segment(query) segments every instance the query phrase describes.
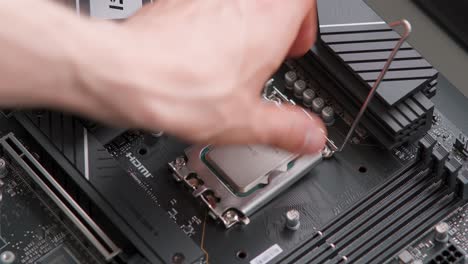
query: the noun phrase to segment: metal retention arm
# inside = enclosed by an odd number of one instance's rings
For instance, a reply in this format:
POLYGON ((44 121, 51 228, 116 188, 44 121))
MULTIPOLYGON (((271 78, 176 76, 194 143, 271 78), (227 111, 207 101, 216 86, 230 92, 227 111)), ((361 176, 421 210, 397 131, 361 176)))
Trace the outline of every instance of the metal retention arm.
POLYGON ((362 117, 366 110, 376 91, 380 85, 389 69, 396 55, 403 44, 409 36, 411 34, 412 28, 411 24, 405 19, 401 19, 403 20, 396 21, 389 24, 390 27, 394 28, 399 26, 403 26, 405 31, 393 49, 385 64, 376 81, 371 89, 353 122, 349 131, 346 136, 344 141, 340 148, 336 151, 338 152, 342 151, 353 134, 362 117))

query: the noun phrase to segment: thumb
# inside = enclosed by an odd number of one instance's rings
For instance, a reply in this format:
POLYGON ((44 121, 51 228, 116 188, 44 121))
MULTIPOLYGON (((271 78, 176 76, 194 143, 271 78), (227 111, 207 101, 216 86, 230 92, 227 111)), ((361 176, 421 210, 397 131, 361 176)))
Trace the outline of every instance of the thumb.
POLYGON ((251 120, 253 128, 254 138, 259 139, 260 143, 275 146, 293 152, 298 153, 309 154, 316 153, 323 149, 326 139, 326 130, 321 120, 314 114, 307 115, 303 110, 296 106, 286 105, 278 105, 271 103, 264 103, 257 108, 255 115, 252 115, 253 120, 251 120))

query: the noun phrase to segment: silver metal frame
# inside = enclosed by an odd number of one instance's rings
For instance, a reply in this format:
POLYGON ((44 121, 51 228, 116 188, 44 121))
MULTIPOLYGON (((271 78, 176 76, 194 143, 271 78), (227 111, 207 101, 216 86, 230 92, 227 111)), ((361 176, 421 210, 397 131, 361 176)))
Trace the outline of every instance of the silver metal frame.
MULTIPOLYGON (((269 183, 265 186, 248 195, 242 197, 235 194, 230 189, 202 160, 203 151, 210 146, 195 146, 185 151, 185 157, 179 157, 175 161, 168 163, 176 180, 182 182, 192 190, 192 195, 201 199, 210 210, 211 216, 215 219, 220 219, 227 229, 238 223, 248 224, 250 220, 248 216, 272 199, 279 193, 293 184, 319 163, 322 159, 331 157, 336 147, 332 141, 327 138, 328 144, 323 151, 313 155, 300 155, 298 154, 293 157, 294 165, 289 169, 285 171, 276 170, 269 174, 269 183), (212 192, 219 201, 214 205, 204 196, 208 192, 212 192), (204 183, 200 186, 194 185, 190 182, 190 176, 194 174, 204 183), (328 148, 332 145, 332 149, 328 148)), ((264 100, 275 103, 279 108, 284 103, 296 105, 296 103, 278 90, 273 84, 273 80, 269 80, 265 85, 263 96, 264 100)), ((310 118, 313 117, 305 110, 302 111, 310 118)))
POLYGON ((231 191, 216 174, 211 171, 202 160, 202 153, 208 146, 195 146, 185 151, 186 157, 180 157, 176 161, 169 163, 171 169, 176 180, 183 182, 188 187, 192 190, 192 195, 201 199, 208 207, 213 218, 221 220, 227 229, 238 223, 248 224, 250 215, 273 198, 279 193, 293 184, 319 163, 322 158, 322 154, 318 153, 314 155, 301 156, 296 159, 293 167, 286 171, 273 171, 269 177, 269 184, 244 197, 238 196, 231 191), (200 186, 194 186, 188 181, 189 175, 196 174, 199 179, 203 180, 204 184, 200 186), (214 206, 208 201, 204 195, 208 191, 213 192, 218 199, 219 197, 219 202, 214 206))

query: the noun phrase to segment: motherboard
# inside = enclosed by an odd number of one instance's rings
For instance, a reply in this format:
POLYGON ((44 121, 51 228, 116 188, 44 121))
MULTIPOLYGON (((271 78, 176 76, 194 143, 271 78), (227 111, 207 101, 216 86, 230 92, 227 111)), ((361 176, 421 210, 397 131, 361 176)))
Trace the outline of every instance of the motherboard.
MULTIPOLYGON (((313 155, 299 155, 263 145, 220 146, 191 144, 161 131, 145 131, 112 127, 70 114, 42 109, 3 110, 0 114, 0 264, 21 263, 128 263, 132 264, 163 263, 235 264, 314 263, 466 263, 468 248, 468 143, 466 124, 453 122, 436 103, 438 90, 449 89, 444 78, 408 43, 404 43, 346 147, 341 151, 335 151, 343 142, 362 104, 400 36, 360 0, 348 2, 378 20, 370 23, 329 24, 320 26, 320 38, 311 50, 301 58, 286 60, 266 84, 259 97, 271 104, 291 104, 302 108, 306 114, 319 116, 326 126, 328 141, 324 150, 313 155)), ((118 10, 127 10, 124 0, 93 4, 88 1, 78 1, 80 15, 91 15, 111 7, 112 18, 122 18, 118 10)), ((319 1, 319 16, 332 16, 323 3, 332 1, 319 1)), ((141 5, 130 4, 131 12, 148 1, 141 1, 141 5)), ((75 1, 63 1, 74 6, 75 1)))

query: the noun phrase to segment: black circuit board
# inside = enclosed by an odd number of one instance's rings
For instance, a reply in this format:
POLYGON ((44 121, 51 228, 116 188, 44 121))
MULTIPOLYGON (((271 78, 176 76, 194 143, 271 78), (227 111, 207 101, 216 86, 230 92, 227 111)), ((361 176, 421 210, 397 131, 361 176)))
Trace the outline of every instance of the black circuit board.
MULTIPOLYGON (((341 213, 369 191, 389 177, 411 165, 415 158, 415 148, 410 146, 400 151, 405 153, 398 155, 392 151, 386 151, 382 154, 382 148, 376 145, 370 137, 360 138, 350 144, 348 149, 332 161, 325 162, 298 183, 277 198, 262 210, 252 216, 252 222, 247 226, 238 226, 226 231, 222 225, 214 221, 207 215, 207 210, 201 202, 193 198, 188 190, 175 181, 168 168, 167 163, 180 156, 188 145, 166 135, 156 138, 152 135, 136 131, 129 131, 105 146, 109 151, 129 173, 156 206, 162 207, 170 218, 174 220, 183 232, 208 252, 210 263, 231 263, 231 261, 246 263, 263 252, 268 248, 277 244, 284 250, 292 249, 301 241, 309 236, 328 221, 341 213), (299 210, 303 216, 301 233, 293 235, 284 231, 284 212, 293 208, 299 210), (146 177, 133 166, 127 156, 128 152, 138 158, 151 172, 151 177, 146 177), (385 157, 384 162, 372 162, 377 152, 385 157), (218 250, 222 248, 230 249, 228 253, 218 250), (345 182, 343 185, 336 185, 337 181, 345 182)), ((341 119, 337 119, 335 125, 329 128, 330 135, 336 138, 344 137, 347 127, 341 119)))
MULTIPOLYGON (((173 220, 185 234, 198 244, 206 252, 208 263, 248 263, 257 256, 261 256, 270 248, 286 251, 294 248, 331 220, 345 211, 370 191, 391 177, 400 173, 415 163, 419 151, 416 144, 403 145, 390 151, 379 145, 365 129, 360 127, 343 153, 338 154, 331 160, 324 161, 298 182, 252 216, 249 226, 236 226, 228 230, 208 216, 207 209, 186 190, 182 184, 176 182, 169 169, 168 163, 181 156, 190 145, 168 135, 155 136, 147 133, 131 130, 117 137, 105 146, 111 155, 115 158, 153 203, 155 207, 163 208, 167 213, 167 217, 173 220), (290 209, 297 209, 301 214, 301 232, 293 233, 284 230, 284 213, 290 209), (150 176, 142 174, 130 161, 128 157, 129 153, 140 161, 150 172, 150 176)), ((440 113, 436 112, 430 133, 436 137, 438 142, 451 152, 458 159, 464 159, 463 153, 452 147, 460 131, 440 113)), ((324 89, 315 92, 326 100, 326 104, 333 107, 337 113, 335 123, 328 128, 329 137, 339 145, 345 136, 354 117, 343 111, 339 103, 334 100, 324 89)), ((77 258, 81 257, 77 252, 86 252, 80 244, 80 239, 71 239, 77 243, 63 242, 50 246, 49 251, 65 252, 70 251, 77 258)), ((275 78, 275 84, 284 91, 283 83, 280 78, 275 78)), ((51 204, 51 201, 29 205, 35 208, 51 204)), ((285 74, 281 71, 277 77, 285 74)), ((64 225, 56 224, 61 229, 64 225)), ((69 232, 71 238, 75 237, 69 232)))
POLYGON ((453 242, 463 249, 465 253, 468 252, 468 206, 464 206, 458 210, 444 221, 449 224, 450 228, 449 233, 453 242))
MULTIPOLYGON (((207 216, 207 211, 201 202, 194 199, 184 187, 175 181, 168 169, 167 163, 182 155, 185 148, 190 146, 172 137, 165 135, 158 137, 138 131, 129 131, 115 139, 105 147, 111 153, 138 183, 155 205, 163 208, 186 235, 190 237, 207 252, 207 258, 214 263, 230 263, 234 261, 246 263, 271 247, 278 246, 283 250, 294 248, 299 242, 308 237, 322 226, 345 210, 367 193, 386 179, 412 165, 418 159, 418 144, 407 144, 391 150, 381 147, 363 127, 359 127, 345 151, 337 155, 333 160, 324 162, 291 188, 253 216, 251 224, 245 227, 237 226, 228 230, 207 216), (284 231, 284 212, 293 208, 299 210, 304 217, 301 224, 304 228, 300 234, 291 235, 284 231), (137 158, 151 172, 151 176, 147 177, 134 168, 127 156, 128 153, 137 158), (223 248, 229 248, 229 252, 219 251, 223 248), (337 185, 338 181, 345 184, 337 185)), ((456 136, 462 133, 440 113, 436 111, 430 133, 436 138, 438 143, 451 152, 451 156, 463 162, 467 158, 452 147, 456 136)), ((325 100, 326 104, 336 110, 336 122, 328 128, 328 136, 338 145, 342 142, 353 120, 353 116, 344 111, 340 104, 333 99, 324 89, 314 91, 325 100)), ((281 78, 287 69, 287 67, 274 76, 274 84, 293 99, 294 95, 284 89, 284 84, 281 78)), ((294 64, 288 66, 294 69, 294 64)))
MULTIPOLYGON (((418 148, 416 144, 404 145, 389 151, 381 148, 365 132, 362 137, 357 133, 346 151, 338 155, 334 161, 328 161, 318 166, 319 172, 313 172, 252 217, 252 223, 246 227, 236 227, 227 231, 218 223, 209 218, 203 204, 195 200, 183 186, 175 181, 168 170, 167 163, 180 156, 188 145, 166 135, 158 137, 138 131, 129 131, 105 146, 108 150, 140 185, 157 206, 164 208, 170 218, 174 220, 185 234, 190 237, 207 252, 213 263, 223 263, 230 260, 243 261, 255 257, 270 246, 278 245, 284 250, 291 248, 327 222, 345 210, 361 197, 388 177, 411 164, 417 159, 418 148), (298 209, 305 218, 301 224, 304 228, 302 233, 293 236, 284 232, 284 218, 282 213, 292 208, 298 209), (126 156, 129 152, 136 157, 151 171, 152 177, 146 177, 133 167, 126 156), (254 230, 256 246, 246 246, 238 241, 253 239, 245 230, 254 230), (216 253, 221 246, 232 249, 229 255, 216 253), (239 252, 247 253, 246 259, 238 259, 239 252), (386 159, 377 160, 374 155, 386 155, 386 159), (341 186, 334 183, 338 180, 347 182, 341 186), (367 168, 365 173, 360 172, 360 168, 367 168), (341 175, 335 179, 332 174, 341 175), (222 239, 227 236, 233 239, 222 239)), ((452 136, 441 135, 436 137, 439 144, 447 147, 453 157, 462 160, 467 167, 466 157, 454 149, 448 147, 453 145, 455 135, 462 133, 440 113, 436 112, 433 126, 430 133, 437 135, 439 130, 448 131, 452 136)), ((344 136, 348 126, 344 114, 338 116, 334 125, 329 128, 329 134, 335 141, 344 136)), ((459 245, 468 245, 463 243, 453 242, 459 245)))
POLYGON ((433 230, 429 230, 422 238, 406 249, 402 251, 393 259, 388 261, 387 263, 401 264, 412 263, 428 263, 432 264, 445 263, 465 263, 466 253, 454 240, 450 239, 447 241, 437 241, 435 238, 435 234, 433 230))
POLYGON ((162 207, 167 211, 168 217, 174 221, 186 235, 192 238, 196 241, 201 241, 203 223, 206 213, 201 204, 185 195, 180 200, 179 195, 166 191, 168 187, 172 189, 182 187, 177 185, 173 178, 163 178, 160 174, 168 174, 168 168, 163 164, 158 168, 150 160, 165 160, 170 161, 170 159, 161 153, 168 155, 171 151, 171 157, 175 157, 181 153, 174 149, 182 150, 189 146, 171 137, 164 135, 157 137, 137 131, 131 130, 120 136, 110 143, 106 147, 113 157, 117 159, 120 163, 128 172, 130 176, 135 180, 156 206, 162 207), (131 153, 147 166, 148 169, 151 173, 151 177, 147 178, 134 168, 126 155, 131 153))
POLYGON ((466 205, 461 207, 441 221, 448 224, 449 228, 447 241, 437 241, 434 228, 429 230, 422 236, 387 263, 406 263, 402 261, 402 259, 408 259, 422 263, 465 263, 468 258, 468 206, 466 205), (461 261, 463 258, 466 260, 461 261))
MULTIPOLYGON (((441 221, 449 224, 449 241, 441 243, 435 239, 434 230, 428 230, 425 234, 415 241, 409 247, 405 249, 388 263, 404 263, 402 260, 405 256, 412 259, 412 261, 421 261, 421 263, 445 263, 444 261, 450 261, 448 263, 456 263, 451 261, 456 261, 458 255, 463 254, 467 260, 468 258, 468 205, 459 208, 441 221)), ((465 136, 457 127, 440 112, 436 110, 433 117, 432 126, 428 133, 434 136, 437 140, 437 145, 443 146, 450 154, 449 158, 458 160, 463 164, 462 169, 468 169, 468 156, 464 154, 462 150, 455 147, 456 140, 465 136)), ((407 151, 408 146, 404 146, 397 148, 400 151, 407 151)))
MULTIPOLYGON (((192 238, 206 253, 206 263, 248 263, 256 257, 265 253, 268 248, 280 248, 284 251, 297 247, 315 231, 346 210, 367 193, 394 175, 400 173, 415 162, 419 151, 416 144, 407 144, 389 151, 381 147, 363 127, 359 127, 347 148, 332 160, 323 162, 301 180, 251 217, 251 223, 247 226, 236 226, 228 230, 208 216, 206 209, 200 201, 195 200, 183 186, 175 181, 168 168, 167 163, 180 156, 189 145, 166 134, 157 138, 139 131, 129 131, 113 140, 106 148, 135 181, 155 206, 163 208, 167 213, 167 217, 172 219, 188 237, 192 238), (301 232, 292 233, 284 230, 284 211, 295 208, 301 213, 301 232), (139 159, 151 173, 150 177, 145 176, 133 166, 126 156, 129 152, 139 159)), ((101 263, 93 251, 84 245, 82 239, 64 223, 59 213, 38 189, 21 172, 17 171, 4 178, 3 200, 0 204, 0 253, 9 250, 14 251, 20 263, 34 263, 39 260, 48 264, 47 256, 67 252, 80 263, 101 263)), ((437 138, 438 143, 450 151, 452 157, 461 160, 466 158, 462 152, 452 147, 461 132, 440 113, 436 111, 430 133, 437 138)), ((337 112, 337 119, 334 125, 329 128, 329 136, 338 145, 342 142, 353 120, 353 116, 345 112, 339 103, 334 100, 325 88, 315 91, 337 112)), ((450 225, 451 242, 458 248, 467 252, 468 242, 468 207, 464 206, 455 211, 444 220, 450 225)), ((432 229, 406 249, 416 259, 426 258, 437 253, 440 245, 434 242, 432 229)), ((281 79, 284 73, 280 71, 274 78, 279 87, 283 85, 281 79)), ((390 262, 399 263, 398 256, 390 262)), ((292 63, 289 67, 296 68, 292 63)), ((5 130, 1 134, 11 131, 5 130)))
MULTIPOLYGON (((247 226, 236 226, 228 230, 208 216, 207 210, 201 202, 193 198, 189 191, 174 179, 169 170, 168 163, 180 156, 189 145, 169 135, 156 136, 147 133, 131 130, 116 138, 105 146, 109 152, 138 184, 155 206, 162 208, 167 212, 167 217, 173 220, 183 232, 207 252, 208 263, 247 263, 254 258, 264 253, 266 249, 280 247, 284 252, 294 248, 325 224, 346 210, 367 193, 390 177, 399 173, 416 162, 418 150, 417 144, 405 145, 390 151, 383 148, 362 128, 354 137, 344 152, 337 154, 334 159, 323 162, 301 180, 251 217, 252 222, 247 226), (301 232, 293 234, 284 230, 284 212, 290 209, 297 209, 301 214, 301 232), (127 157, 129 153, 147 167, 152 176, 144 175, 135 168, 127 157)), ((462 159, 463 155, 458 150, 450 148, 455 140, 455 136, 461 132, 441 114, 437 112, 431 132, 437 136, 438 144, 446 146, 448 150, 452 150, 452 155, 462 159), (447 131, 439 136, 437 131, 447 131)), ((326 103, 336 108, 338 114, 335 124, 328 128, 330 138, 339 143, 344 137, 353 119, 350 115, 340 111, 339 105, 330 98, 326 103)), ((86 255, 80 240, 70 231, 63 240, 47 247, 50 252, 62 252, 69 251, 76 258, 86 255)), ((51 201, 35 203, 24 202, 34 208, 47 208, 51 201)), ((55 228, 67 231, 59 220, 55 228)), ((50 219, 44 221, 48 223, 57 218, 52 213, 50 219)), ((36 253, 36 258, 43 257, 45 252, 36 253)), ((38 243, 52 243, 43 238, 38 243)), ((33 212, 41 217, 42 211, 33 212)), ((21 180, 21 173, 17 173, 16 177, 21 180)), ((18 215, 24 215, 23 210, 18 215)), ((29 238, 25 241, 31 242, 29 238)))
MULTIPOLYGON (((207 210, 201 202, 197 200, 179 183, 175 181, 168 168, 168 163, 181 155, 189 145, 168 135, 155 136, 138 131, 131 130, 116 138, 105 147, 109 152, 138 184, 156 206, 164 209, 167 213, 167 217, 173 220, 183 232, 207 252, 208 263, 247 263, 254 258, 264 253, 266 249, 280 247, 284 252, 296 247, 305 239, 322 226, 343 212, 371 190, 393 175, 398 174, 417 160, 418 147, 412 144, 403 146, 393 150, 386 150, 375 143, 371 136, 356 135, 345 151, 336 155, 334 159, 323 162, 301 180, 251 217, 252 222, 247 226, 236 226, 228 230, 208 216, 207 210), (301 214, 301 232, 293 234, 284 230, 284 212, 290 209, 297 209, 301 214), (148 168, 151 176, 144 175, 132 165, 127 156, 129 152, 148 168)), ((88 249, 81 244, 83 240, 79 239, 67 229, 53 211, 47 210, 52 202, 34 198, 29 198, 25 202, 34 212, 43 223, 55 223, 54 228, 41 226, 39 220, 32 224, 33 228, 9 228, 7 234, 14 233, 10 230, 19 230, 20 237, 30 230, 58 230, 69 235, 58 241, 50 241, 42 236, 33 241, 33 236, 23 239, 28 243, 46 243, 46 250, 35 252, 33 258, 20 255, 20 259, 39 259, 49 252, 71 252, 73 257, 86 259, 88 264, 93 253, 86 254, 88 249), (29 201, 35 199, 37 204, 29 201)), ((334 125, 328 128, 330 137, 338 141, 343 138, 348 128, 347 121, 339 114, 334 125)), ((443 129, 455 135, 461 132, 438 112, 439 117, 434 119, 434 124, 430 134, 443 129)), ((23 192, 29 197, 37 196, 38 190, 24 183, 22 189, 29 189, 34 191, 23 192)), ((437 136, 439 144, 450 146, 452 137, 437 136)), ((19 183, 26 182, 21 180, 28 177, 18 172, 13 174, 19 183)), ((14 244, 13 240, 5 235, 5 250, 14 244)), ((455 237, 464 245, 462 232, 457 232, 455 237)), ((462 154, 453 149, 452 154, 464 159, 462 154)), ((24 209, 17 214, 21 216, 27 214, 24 209)), ((21 252, 21 248, 14 251, 21 252)))
POLYGON ((85 240, 78 235, 74 230, 70 229, 71 225, 61 216, 60 212, 38 187, 33 184, 29 176, 25 175, 19 167, 7 160, 8 175, 0 179, 3 183, 2 190, 2 198, 0 202, 0 253, 10 252, 14 254, 16 261, 13 263, 62 263, 67 264, 84 263, 89 264, 106 263, 99 258, 94 249, 85 246, 85 240))
MULTIPOLYGON (((466 257, 464 258, 468 260, 468 205, 459 208, 440 222, 448 223, 449 228, 448 233, 449 237, 448 241, 441 242, 436 240, 434 229, 428 230, 422 237, 418 239, 411 245, 400 253, 399 255, 409 253, 413 260, 420 260, 424 263, 430 263, 438 258, 441 259, 440 253, 444 251, 449 251, 451 257, 452 256, 459 255, 458 251, 466 257), (448 250, 451 246, 452 250, 448 250), (456 250, 452 249, 456 248, 456 250)), ((391 263, 401 263, 400 256, 396 256, 393 260, 389 261, 391 263)), ((468 163, 465 157, 465 166, 468 163)), ((438 259, 435 263, 442 263, 443 261, 438 262, 438 259)))
MULTIPOLYGON (((452 157, 462 162, 468 157, 468 154, 465 149, 457 148, 456 141, 462 139, 466 139, 466 135, 465 135, 449 120, 440 112, 436 110, 433 117, 432 126, 431 130, 428 132, 431 134, 437 139, 438 143, 450 152, 452 157)), ((468 149, 468 145, 467 146, 465 141, 462 147, 468 149)), ((468 164, 464 163, 465 168, 468 168, 468 164)))

